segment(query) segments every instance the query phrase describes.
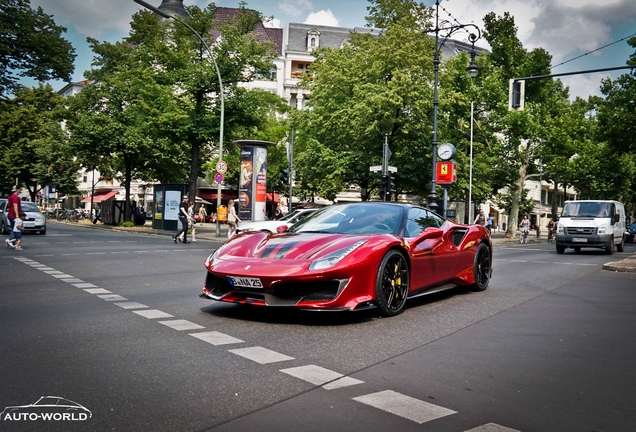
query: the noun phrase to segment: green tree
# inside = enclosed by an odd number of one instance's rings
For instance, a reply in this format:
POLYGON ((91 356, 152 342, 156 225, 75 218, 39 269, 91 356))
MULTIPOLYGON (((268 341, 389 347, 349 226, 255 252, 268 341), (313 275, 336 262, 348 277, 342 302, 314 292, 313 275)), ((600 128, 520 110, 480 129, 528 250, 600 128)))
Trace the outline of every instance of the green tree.
POLYGON ((402 7, 404 2, 378 2, 372 2, 378 9, 371 9, 370 25, 386 25, 381 35, 351 33, 349 41, 339 49, 320 48, 313 52, 316 58, 302 84, 312 91, 308 104, 313 108, 302 115, 297 128, 298 158, 300 189, 307 195, 317 194, 328 199, 334 199, 337 194, 352 184, 367 190, 370 196, 379 190, 379 174, 368 172, 371 165, 381 165, 385 136, 392 154, 390 164, 399 167, 396 179, 396 193, 425 194, 431 177, 430 156, 433 40, 421 31, 420 22, 426 22, 430 14, 430 9, 402 7))
POLYGON ((56 25, 52 16, 45 14, 40 6, 35 10, 31 8, 29 0, 0 0, 0 98, 4 98, 15 89, 21 77, 33 78, 41 82, 53 79, 61 79, 69 82, 74 69, 75 51, 71 44, 62 37, 62 33, 66 32, 66 28, 56 25))
POLYGON ((14 91, 14 98, 0 117, 0 170, 2 174, 1 187, 6 191, 18 179, 18 184, 25 185, 33 201, 44 185, 50 184, 55 185, 62 194, 71 194, 77 192, 77 165, 68 149, 67 138, 61 126, 63 111, 63 98, 53 91, 52 86, 40 84, 38 88, 16 87, 14 91))

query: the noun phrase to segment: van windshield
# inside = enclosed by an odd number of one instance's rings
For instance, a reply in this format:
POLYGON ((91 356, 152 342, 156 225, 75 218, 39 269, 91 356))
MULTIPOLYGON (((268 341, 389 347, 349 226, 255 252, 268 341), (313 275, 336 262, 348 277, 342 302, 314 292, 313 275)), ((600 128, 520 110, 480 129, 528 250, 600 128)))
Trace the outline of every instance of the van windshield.
POLYGON ((612 217, 612 203, 594 202, 569 202, 571 203, 566 203, 562 215, 564 217, 591 217, 595 218, 602 217, 612 217))

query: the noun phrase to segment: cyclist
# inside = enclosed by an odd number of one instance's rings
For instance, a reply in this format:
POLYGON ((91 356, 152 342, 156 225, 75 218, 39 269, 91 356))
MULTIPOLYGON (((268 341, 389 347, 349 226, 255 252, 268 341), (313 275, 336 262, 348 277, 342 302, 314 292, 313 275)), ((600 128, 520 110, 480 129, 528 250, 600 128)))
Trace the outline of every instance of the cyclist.
POLYGON ((519 229, 520 227, 522 232, 521 241, 522 243, 526 243, 527 241, 528 236, 530 227, 530 222, 527 215, 525 215, 519 225, 519 229))

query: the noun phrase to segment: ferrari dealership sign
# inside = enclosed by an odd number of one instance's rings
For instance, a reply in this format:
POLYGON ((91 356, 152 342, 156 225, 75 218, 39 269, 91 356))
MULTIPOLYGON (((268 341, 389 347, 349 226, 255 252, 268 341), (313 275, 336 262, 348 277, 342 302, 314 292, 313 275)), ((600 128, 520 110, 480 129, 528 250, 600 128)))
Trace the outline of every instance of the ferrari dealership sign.
POLYGON ((443 162, 437 162, 436 171, 436 180, 437 184, 445 185, 446 184, 454 184, 457 180, 457 171, 456 162, 445 161, 443 162))

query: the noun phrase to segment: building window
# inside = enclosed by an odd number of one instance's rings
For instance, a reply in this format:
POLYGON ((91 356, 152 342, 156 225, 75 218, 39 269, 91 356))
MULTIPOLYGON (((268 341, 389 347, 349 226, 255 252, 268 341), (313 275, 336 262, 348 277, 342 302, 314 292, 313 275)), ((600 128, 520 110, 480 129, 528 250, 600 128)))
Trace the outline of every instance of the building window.
POLYGON ((83 178, 83 182, 86 183, 88 182, 87 177, 87 175, 84 175, 83 178))
POLYGON ((316 45, 316 40, 315 38, 311 38, 311 41, 310 45, 313 49, 316 45))
POLYGON ((307 37, 306 41, 307 45, 307 50, 310 51, 320 46, 320 33, 317 29, 313 29, 307 32, 307 37))

